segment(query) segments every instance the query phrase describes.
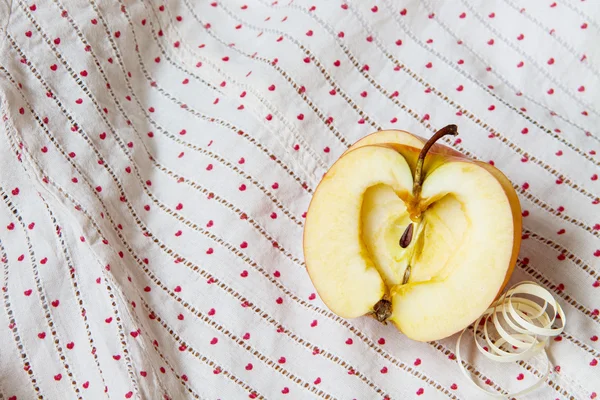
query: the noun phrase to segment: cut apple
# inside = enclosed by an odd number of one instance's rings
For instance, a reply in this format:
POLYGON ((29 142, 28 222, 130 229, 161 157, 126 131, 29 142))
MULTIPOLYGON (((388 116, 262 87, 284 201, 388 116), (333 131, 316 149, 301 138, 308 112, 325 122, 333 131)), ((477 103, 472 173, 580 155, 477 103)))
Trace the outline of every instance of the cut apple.
POLYGON ((381 322, 390 321, 408 337, 423 342, 447 337, 465 328, 483 313, 507 283, 515 263, 521 236, 521 214, 518 199, 509 181, 495 167, 468 159, 451 149, 433 142, 456 128, 446 128, 429 142, 403 131, 384 131, 368 136, 354 145, 331 167, 316 190, 307 213, 304 235, 304 252, 308 272, 323 301, 335 313, 348 319, 372 313, 381 322))

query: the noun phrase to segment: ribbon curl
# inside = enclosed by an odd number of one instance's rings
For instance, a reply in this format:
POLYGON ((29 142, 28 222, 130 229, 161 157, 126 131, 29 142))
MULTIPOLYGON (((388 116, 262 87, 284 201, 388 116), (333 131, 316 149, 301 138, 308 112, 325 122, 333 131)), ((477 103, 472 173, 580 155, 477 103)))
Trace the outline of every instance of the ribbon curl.
POLYGON ((526 281, 515 285, 494 302, 474 323, 474 341, 479 352, 489 359, 504 363, 525 360, 541 352, 544 353, 547 366, 545 374, 534 384, 518 392, 505 395, 488 391, 477 383, 464 367, 460 351, 460 343, 467 328, 460 333, 456 345, 456 357, 462 374, 480 390, 491 396, 503 398, 521 396, 531 392, 544 382, 551 372, 551 366, 545 348, 550 338, 559 335, 563 332, 566 322, 565 313, 551 293, 534 282, 526 281), (487 349, 482 346, 477 339, 481 324, 487 349), (492 335, 487 327, 491 320, 496 331, 496 335, 492 335), (535 297, 543 301, 543 305, 522 296, 525 295, 535 297), (561 322, 559 327, 552 327, 559 318, 561 322))

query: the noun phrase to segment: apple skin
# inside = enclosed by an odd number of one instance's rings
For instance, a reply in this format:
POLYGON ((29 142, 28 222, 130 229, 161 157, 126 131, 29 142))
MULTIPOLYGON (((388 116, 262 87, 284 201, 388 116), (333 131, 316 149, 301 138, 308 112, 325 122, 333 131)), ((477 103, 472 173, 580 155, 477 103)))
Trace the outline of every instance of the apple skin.
MULTIPOLYGON (((500 184, 510 205, 514 229, 512 252, 509 265, 504 280, 499 289, 496 298, 498 298, 508 283, 515 266, 521 243, 522 222, 521 207, 518 197, 511 183, 503 173, 493 166, 487 163, 471 159, 459 152, 442 144, 435 143, 430 149, 425 160, 423 168, 424 181, 429 174, 442 164, 454 161, 474 163, 488 171, 500 184)), ((360 147, 371 145, 393 148, 405 158, 414 176, 414 172, 420 151, 425 143, 426 139, 402 130, 386 130, 373 133, 359 140, 343 153, 342 157, 360 147)), ((317 192, 322 182, 327 176, 327 172, 314 192, 317 192)), ((311 200, 307 214, 307 221, 313 201, 311 200)), ((317 284, 309 274, 311 280, 319 292, 317 284)), ((306 243, 306 230, 305 228, 303 240, 306 243)))
POLYGON ((499 170, 490 164, 478 161, 473 161, 486 169, 499 181, 504 191, 511 206, 513 219, 513 224, 515 228, 514 234, 512 254, 508 270, 504 281, 496 297, 496 299, 500 296, 508 283, 516 265, 517 259, 519 254, 522 236, 522 213, 520 203, 517 195, 511 183, 505 175, 499 170))
MULTIPOLYGON (((472 159, 449 147, 436 142, 430 149, 425 160, 424 169, 424 175, 425 179, 430 172, 443 163, 447 162, 454 158, 465 160, 476 164, 484 168, 496 178, 503 188, 512 209, 513 223, 515 228, 511 261, 504 281, 496 298, 500 296, 509 281, 514 270, 520 249, 522 234, 522 212, 520 202, 511 182, 501 171, 490 164, 472 159)), ((402 130, 384 130, 369 134, 356 142, 341 155, 343 156, 353 150, 366 145, 390 145, 405 157, 414 174, 416 163, 420 150, 427 140, 421 137, 402 130)))

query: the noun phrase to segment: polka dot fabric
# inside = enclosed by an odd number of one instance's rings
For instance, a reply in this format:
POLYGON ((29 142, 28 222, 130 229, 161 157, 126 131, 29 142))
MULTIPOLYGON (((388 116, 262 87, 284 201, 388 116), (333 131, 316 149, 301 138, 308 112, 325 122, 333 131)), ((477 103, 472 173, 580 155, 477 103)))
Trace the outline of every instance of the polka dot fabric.
MULTIPOLYGON (((523 245, 511 283, 530 279, 552 291, 568 315, 567 329, 548 346, 553 370, 549 378, 529 399, 595 399, 600 391, 600 179, 600 5, 596 1, 443 0, 340 2, 238 0, 218 1, 0 0, 0 305, 0 399, 473 399, 481 396, 461 375, 453 353, 456 337, 429 343, 410 342, 393 328, 366 318, 346 321, 330 312, 316 294, 303 264, 302 229, 310 199, 325 170, 356 140, 379 129, 404 129, 426 137, 445 124, 458 124, 461 135, 444 142, 458 151, 497 166, 511 179, 523 205, 523 245)), ((528 386, 545 372, 536 359, 507 365, 494 364, 468 351, 466 369, 490 390, 505 394, 528 386)))

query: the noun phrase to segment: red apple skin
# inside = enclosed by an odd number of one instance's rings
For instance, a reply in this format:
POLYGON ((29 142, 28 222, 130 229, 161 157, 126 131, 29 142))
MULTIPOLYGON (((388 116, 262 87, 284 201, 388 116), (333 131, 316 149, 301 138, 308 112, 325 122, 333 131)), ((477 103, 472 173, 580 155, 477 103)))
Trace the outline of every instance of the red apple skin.
MULTIPOLYGON (((514 228, 513 247, 509 266, 504 281, 500 287, 496 299, 500 296, 508 283, 514 270, 520 249, 522 232, 522 213, 519 199, 509 179, 498 169, 487 163, 471 159, 459 152, 449 147, 436 142, 430 149, 425 160, 423 171, 424 178, 440 165, 458 159, 463 162, 472 162, 484 168, 496 178, 503 188, 511 207, 514 228)), ((372 133, 355 142, 349 149, 344 152, 340 158, 359 147, 370 145, 384 146, 393 148, 404 156, 414 174, 417 159, 421 149, 427 140, 421 137, 402 130, 385 130, 372 133), (382 137, 394 135, 393 141, 389 137, 382 141, 382 137)), ((307 213, 307 222, 312 202, 312 198, 307 213)), ((305 241, 306 228, 303 234, 303 244, 305 241)), ((328 176, 326 172, 321 182, 328 176)), ((315 194, 318 190, 320 183, 315 190, 315 194)))

